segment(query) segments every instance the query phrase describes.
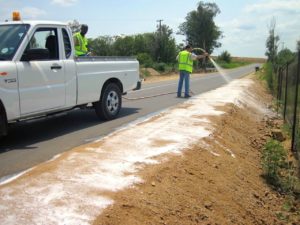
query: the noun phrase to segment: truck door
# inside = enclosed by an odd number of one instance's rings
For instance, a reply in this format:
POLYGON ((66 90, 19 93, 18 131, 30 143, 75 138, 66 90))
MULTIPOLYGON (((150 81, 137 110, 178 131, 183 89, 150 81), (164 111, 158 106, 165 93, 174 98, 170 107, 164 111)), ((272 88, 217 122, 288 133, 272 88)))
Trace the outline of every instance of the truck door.
POLYGON ((25 49, 20 62, 17 62, 17 67, 19 75, 19 84, 20 106, 21 115, 34 114, 45 111, 54 111, 65 106, 65 74, 63 66, 64 66, 63 62, 60 60, 59 41, 57 28, 37 28, 25 49))

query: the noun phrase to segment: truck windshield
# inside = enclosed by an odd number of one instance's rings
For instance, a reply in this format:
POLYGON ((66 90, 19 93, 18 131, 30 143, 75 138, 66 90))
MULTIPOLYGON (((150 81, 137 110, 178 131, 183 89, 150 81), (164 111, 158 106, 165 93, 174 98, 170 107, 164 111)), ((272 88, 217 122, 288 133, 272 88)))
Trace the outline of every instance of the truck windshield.
POLYGON ((6 24, 8 25, 2 24, 4 25, 0 25, 0 60, 12 60, 13 57, 29 28, 29 24, 6 24))

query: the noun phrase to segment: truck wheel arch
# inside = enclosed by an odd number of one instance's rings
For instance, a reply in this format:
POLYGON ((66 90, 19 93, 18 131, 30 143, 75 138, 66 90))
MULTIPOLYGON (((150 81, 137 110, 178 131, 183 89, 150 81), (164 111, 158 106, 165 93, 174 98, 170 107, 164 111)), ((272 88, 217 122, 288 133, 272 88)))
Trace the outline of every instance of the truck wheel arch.
POLYGON ((97 115, 100 119, 107 120, 111 120, 116 118, 121 108, 122 104, 122 100, 123 86, 121 82, 117 79, 113 78, 108 80, 107 80, 104 84, 102 88, 100 96, 99 101, 93 103, 94 108, 97 115))
POLYGON ((7 117, 5 108, 1 100, 0 101, 0 137, 3 136, 7 135, 7 127, 8 129, 7 121, 7 117))
POLYGON ((116 78, 111 78, 106 81, 105 82, 102 87, 100 99, 101 97, 102 96, 106 86, 110 83, 114 83, 117 84, 122 94, 123 92, 123 86, 120 80, 116 78))

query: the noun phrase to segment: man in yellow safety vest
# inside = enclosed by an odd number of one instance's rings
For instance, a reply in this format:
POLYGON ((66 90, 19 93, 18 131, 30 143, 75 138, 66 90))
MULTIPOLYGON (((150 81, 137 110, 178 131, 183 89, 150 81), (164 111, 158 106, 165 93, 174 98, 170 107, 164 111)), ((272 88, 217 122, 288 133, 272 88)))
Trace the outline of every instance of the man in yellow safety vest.
POLYGON ((88 26, 85 24, 83 24, 82 23, 80 32, 75 33, 73 37, 74 39, 75 51, 75 55, 78 56, 86 56, 88 53, 88 41, 86 37, 85 36, 88 30, 88 26))
POLYGON ((181 97, 183 82, 185 82, 185 92, 184 97, 187 98, 192 97, 189 95, 189 91, 190 75, 193 70, 193 61, 199 59, 203 58, 209 55, 206 52, 202 55, 195 55, 192 51, 193 49, 191 45, 187 45, 183 51, 179 52, 179 53, 176 58, 179 64, 179 70, 180 76, 179 80, 177 93, 177 97, 181 97))

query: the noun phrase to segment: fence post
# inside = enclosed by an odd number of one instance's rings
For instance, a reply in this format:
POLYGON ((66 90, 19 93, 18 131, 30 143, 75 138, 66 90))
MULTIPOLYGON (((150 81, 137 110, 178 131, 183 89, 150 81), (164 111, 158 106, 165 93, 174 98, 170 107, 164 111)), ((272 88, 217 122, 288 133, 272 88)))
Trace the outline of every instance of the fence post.
POLYGON ((285 75, 286 73, 286 78, 285 93, 284 107, 284 111, 283 118, 284 116, 284 121, 286 120, 286 116, 287 102, 287 95, 288 91, 287 93, 288 85, 288 73, 289 65, 287 62, 286 68, 285 75))
POLYGON ((282 91, 282 68, 279 68, 278 71, 277 87, 277 112, 279 112, 280 104, 281 97, 282 91))
POLYGON ((293 121, 292 138, 292 151, 296 153, 297 151, 296 141, 296 137, 297 121, 297 116, 298 98, 298 88, 299 84, 300 68, 300 50, 298 53, 298 61, 297 70, 296 87, 295 99, 294 110, 293 121))

